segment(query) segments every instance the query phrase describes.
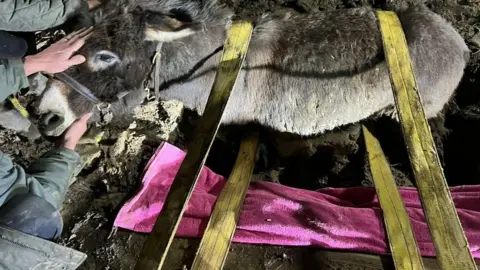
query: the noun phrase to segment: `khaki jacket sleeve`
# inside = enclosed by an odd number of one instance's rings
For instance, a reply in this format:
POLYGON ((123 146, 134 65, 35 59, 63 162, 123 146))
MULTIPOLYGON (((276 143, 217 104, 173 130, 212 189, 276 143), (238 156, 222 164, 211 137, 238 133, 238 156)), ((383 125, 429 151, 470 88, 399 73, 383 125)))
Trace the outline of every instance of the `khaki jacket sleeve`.
POLYGON ((10 95, 17 92, 23 88, 29 87, 29 82, 24 70, 24 64, 22 59, 0 59, 0 101, 4 100, 10 95))
POLYGON ((43 30, 57 26, 63 23, 81 10, 88 11, 88 6, 86 0, 5 0, 0 2, 0 30, 24 32, 31 32, 43 30))
POLYGON ((0 151, 0 206, 14 196, 22 194, 31 193, 41 197, 46 200, 59 210, 62 204, 71 178, 73 177, 74 167, 80 158, 77 152, 61 148, 56 148, 48 152, 25 169, 13 163, 11 159, 0 151))

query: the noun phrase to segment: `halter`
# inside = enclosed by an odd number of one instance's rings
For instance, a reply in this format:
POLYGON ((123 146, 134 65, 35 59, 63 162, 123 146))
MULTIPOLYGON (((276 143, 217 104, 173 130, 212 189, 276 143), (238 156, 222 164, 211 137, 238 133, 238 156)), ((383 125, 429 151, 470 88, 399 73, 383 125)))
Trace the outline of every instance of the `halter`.
POLYGON ((61 73, 56 73, 54 76, 61 81, 69 86, 70 88, 75 90, 75 91, 83 96, 96 105, 102 103, 92 92, 92 91, 71 77, 65 73, 63 72, 59 72, 61 73))
MULTIPOLYGON (((101 113, 102 111, 101 104, 106 105, 106 108, 102 108, 108 110, 111 104, 103 101, 96 97, 91 90, 70 76, 63 72, 60 72, 53 75, 57 79, 71 88, 94 104, 101 113)), ((159 72, 159 60, 161 56, 160 52, 162 47, 162 43, 158 43, 157 49, 152 62, 152 66, 155 64, 157 71, 154 77, 155 89, 155 97, 158 98, 158 92, 159 84, 158 80, 159 72)), ((29 118, 29 113, 20 103, 13 95, 9 99, 13 106, 25 117, 29 118)), ((120 99, 124 97, 129 92, 124 91, 117 94, 117 98, 120 99)))

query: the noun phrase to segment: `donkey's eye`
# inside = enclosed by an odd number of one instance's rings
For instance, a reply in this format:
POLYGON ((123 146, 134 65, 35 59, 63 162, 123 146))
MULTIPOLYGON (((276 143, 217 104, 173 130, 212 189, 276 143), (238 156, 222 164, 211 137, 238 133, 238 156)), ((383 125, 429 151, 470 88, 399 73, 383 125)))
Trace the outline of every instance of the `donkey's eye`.
POLYGON ((98 54, 98 59, 101 61, 109 63, 115 59, 115 57, 111 55, 107 54, 100 54, 99 56, 98 54))
POLYGON ((118 55, 112 52, 104 50, 98 52, 90 59, 89 64, 90 67, 92 71, 95 71, 104 70, 116 64, 119 60, 119 59, 118 55))

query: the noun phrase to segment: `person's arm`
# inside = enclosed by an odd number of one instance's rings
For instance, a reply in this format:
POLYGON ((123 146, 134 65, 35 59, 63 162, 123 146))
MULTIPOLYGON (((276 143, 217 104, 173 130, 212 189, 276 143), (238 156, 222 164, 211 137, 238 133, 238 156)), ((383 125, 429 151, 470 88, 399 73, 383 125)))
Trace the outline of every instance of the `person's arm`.
MULTIPOLYGON (((0 100, 4 100, 10 95, 20 90, 29 86, 27 77, 32 74, 41 71, 52 73, 64 71, 70 66, 82 63, 85 60, 83 56, 78 55, 72 56, 83 44, 87 37, 89 31, 78 31, 69 35, 70 40, 62 39, 38 54, 26 57, 25 59, 0 59, 0 100)), ((101 3, 95 0, 91 1, 79 0, 32 0, 28 1, 20 0, 5 0, 0 2, 0 29, 7 31, 35 31, 51 27, 62 23, 69 16, 82 8, 92 9, 99 6, 101 3)))
POLYGON ((79 155, 74 149, 79 140, 86 130, 87 126, 87 121, 91 114, 88 114, 73 123, 70 127, 64 134, 56 147, 31 164, 26 170, 12 162, 10 158, 0 151, 0 206, 16 195, 31 193, 43 198, 58 209, 61 207, 71 178, 76 164, 79 160, 79 155))
POLYGON ((29 32, 40 31, 60 25, 79 12, 88 12, 88 5, 86 0, 31 0, 27 1, 23 0, 5 0, 0 2, 0 29, 7 31, 14 31, 29 32))
POLYGON ((28 78, 24 70, 24 63, 22 59, 0 59, 0 100, 4 100, 10 95, 19 91, 20 90, 29 86, 28 78))
POLYGON ((44 50, 34 55, 26 56, 25 59, 0 59, 0 101, 5 99, 10 95, 20 90, 29 86, 28 77, 32 74, 39 72, 47 72, 53 74, 58 72, 62 72, 71 66, 80 64, 85 61, 85 57, 81 55, 75 55, 76 51, 80 49, 91 34, 92 28, 81 29, 71 34, 56 42, 44 50))
POLYGON ((39 196, 43 198, 55 207, 59 209, 63 201, 74 166, 79 158, 79 154, 71 150, 56 148, 47 153, 37 160, 26 170, 19 166, 13 163, 11 159, 3 153, 0 152, 0 205, 2 205, 14 196, 29 193, 39 196))

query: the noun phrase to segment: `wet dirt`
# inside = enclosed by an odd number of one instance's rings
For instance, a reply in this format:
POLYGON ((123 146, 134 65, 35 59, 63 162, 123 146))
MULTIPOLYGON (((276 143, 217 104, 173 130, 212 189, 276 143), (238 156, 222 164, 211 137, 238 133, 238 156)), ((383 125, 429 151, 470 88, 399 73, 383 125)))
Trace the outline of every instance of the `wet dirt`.
MULTIPOLYGON (((127 129, 93 129, 78 148, 85 163, 69 190, 62 210, 64 229, 60 243, 86 253, 89 257, 80 269, 132 269, 146 236, 113 228, 113 221, 121 205, 133 195, 139 184, 143 168, 161 141, 167 141, 183 148, 190 137, 197 118, 190 112, 184 111, 181 104, 173 101, 163 102, 149 101, 135 111, 133 121, 127 129), (103 130, 104 134, 99 142, 95 144, 95 137, 103 130)), ((369 5, 388 10, 403 9, 409 3, 426 2, 432 9, 452 22, 467 42, 472 52, 471 59, 452 106, 445 110, 445 117, 430 121, 449 185, 480 184, 480 100, 478 75, 480 40, 480 0, 434 0, 430 1, 414 0, 290 0, 223 0, 226 4, 234 8, 240 18, 254 19, 266 12, 309 12, 369 5)), ((351 125, 320 137, 302 141, 302 148, 297 147, 298 139, 286 136, 270 140, 268 136, 262 139, 267 148, 276 144, 279 152, 269 150, 262 153, 256 171, 265 179, 296 187, 314 190, 323 187, 372 186, 371 177, 366 166, 366 157, 359 125, 351 125), (280 152, 288 155, 281 160, 277 158, 280 152), (275 169, 266 171, 274 164, 275 169)), ((376 257, 368 259, 364 264, 352 263, 351 256, 341 257, 310 248, 280 247, 233 244, 226 262, 226 269, 392 269, 389 259, 376 257)), ((387 119, 380 119, 373 124, 394 172, 398 184, 404 186, 414 186, 399 127, 387 119)), ((32 143, 6 130, 0 130, 0 150, 7 153, 20 165, 26 166, 54 145, 42 138, 32 143)), ((225 138, 216 140, 207 163, 214 171, 226 176, 234 162, 238 144, 238 137, 222 133, 218 136, 225 138)), ((193 258, 198 241, 191 239, 175 239, 166 269, 187 269, 193 258)), ((42 45, 48 44, 49 40, 41 39, 42 45)))

